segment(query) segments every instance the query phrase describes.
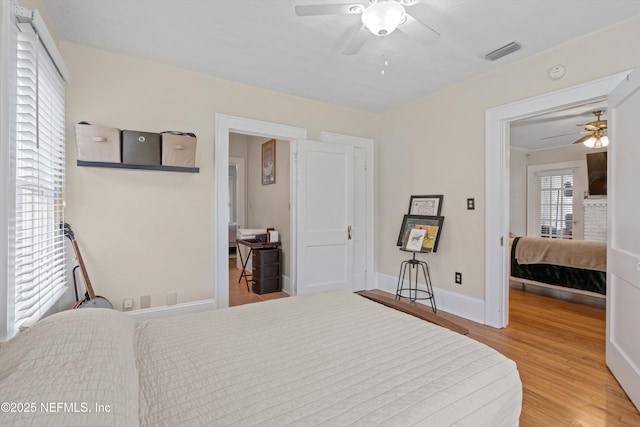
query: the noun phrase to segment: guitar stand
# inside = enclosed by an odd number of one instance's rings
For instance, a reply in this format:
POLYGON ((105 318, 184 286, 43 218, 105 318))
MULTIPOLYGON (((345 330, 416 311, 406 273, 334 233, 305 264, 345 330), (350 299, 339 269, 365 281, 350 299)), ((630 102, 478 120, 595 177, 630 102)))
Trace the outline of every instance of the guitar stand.
POLYGON ((407 298, 414 303, 417 300, 429 300, 434 313, 436 313, 436 305, 428 267, 427 263, 416 259, 415 251, 413 253, 413 258, 402 262, 400 269, 399 278, 396 291, 396 299, 407 298), (426 289, 422 289, 418 288, 418 277, 421 269, 426 285, 426 289), (408 287, 405 287, 405 278, 408 271, 408 287), (409 295, 403 295, 406 291, 409 295))

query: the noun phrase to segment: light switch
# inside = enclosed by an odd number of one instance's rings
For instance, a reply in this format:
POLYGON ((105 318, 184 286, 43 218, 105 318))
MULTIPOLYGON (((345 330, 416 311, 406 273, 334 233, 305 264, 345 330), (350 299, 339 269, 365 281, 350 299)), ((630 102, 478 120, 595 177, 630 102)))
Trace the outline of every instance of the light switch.
POLYGON ((474 210, 475 208, 475 199, 473 198, 468 198, 467 201, 467 209, 470 210, 474 210))

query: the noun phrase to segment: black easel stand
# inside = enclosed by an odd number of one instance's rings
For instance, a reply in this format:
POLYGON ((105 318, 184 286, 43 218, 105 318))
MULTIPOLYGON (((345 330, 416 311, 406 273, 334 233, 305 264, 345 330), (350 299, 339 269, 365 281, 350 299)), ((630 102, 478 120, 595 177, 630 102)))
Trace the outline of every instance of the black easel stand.
POLYGON ((416 253, 413 251, 413 258, 402 262, 401 264, 399 278, 396 293, 396 299, 403 298, 408 298, 412 301, 421 300, 429 300, 434 313, 436 313, 436 305, 428 267, 427 263, 416 259, 416 253), (418 289, 418 277, 421 269, 426 283, 426 289, 418 289), (405 287, 405 277, 408 270, 408 287, 405 287), (408 296, 402 293, 408 291, 408 296))

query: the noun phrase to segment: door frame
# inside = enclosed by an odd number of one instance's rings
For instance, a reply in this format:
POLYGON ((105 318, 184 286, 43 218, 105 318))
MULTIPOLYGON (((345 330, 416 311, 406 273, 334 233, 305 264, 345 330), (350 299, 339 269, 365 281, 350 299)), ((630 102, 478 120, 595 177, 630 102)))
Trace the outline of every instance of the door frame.
POLYGON ((590 102, 606 99, 608 94, 626 77, 629 70, 589 82, 486 110, 485 115, 485 189, 486 199, 485 224, 485 324, 498 328, 507 327, 509 320, 509 281, 507 257, 508 245, 502 242, 508 242, 509 230, 509 175, 510 171, 509 156, 510 137, 509 132, 510 122, 540 114, 560 110, 590 102))
MULTIPOLYGON (((229 214, 228 209, 216 209, 220 206, 227 206, 229 201, 228 186, 229 142, 229 133, 231 132, 290 141, 290 156, 292 187, 297 171, 295 156, 298 140, 307 138, 307 129, 217 113, 215 113, 214 168, 213 177, 214 181, 213 210, 214 233, 213 237, 214 255, 214 291, 217 308, 227 308, 229 304, 228 236, 228 230, 229 214)), ((290 256, 292 288, 296 281, 296 251, 295 240, 296 234, 295 223, 296 207, 295 192, 291 189, 291 231, 291 252, 290 256)))

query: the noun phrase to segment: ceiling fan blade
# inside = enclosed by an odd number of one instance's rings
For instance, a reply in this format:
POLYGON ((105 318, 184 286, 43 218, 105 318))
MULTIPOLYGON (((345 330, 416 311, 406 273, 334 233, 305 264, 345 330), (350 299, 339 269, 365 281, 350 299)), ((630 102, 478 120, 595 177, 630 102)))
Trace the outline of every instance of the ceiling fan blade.
POLYGON ((539 138, 542 140, 550 139, 560 137, 572 135, 584 133, 582 132, 571 132, 573 133, 569 133, 556 135, 545 137, 539 138))
POLYGON ((370 33, 363 24, 358 30, 352 37, 345 49, 343 51, 343 55, 353 55, 357 54, 369 37, 370 33))
POLYGON ((398 27, 399 31, 403 32, 420 43, 421 44, 426 46, 431 44, 437 40, 441 35, 423 23, 407 13, 406 15, 406 21, 398 27))
POLYGON ((594 136, 592 135, 594 134, 589 133, 591 134, 586 135, 583 137, 572 143, 575 144, 584 143, 584 142, 594 136))
POLYGON ((295 11, 296 15, 301 16, 328 15, 351 14, 355 14, 362 13, 365 7, 361 4, 357 3, 352 3, 348 4, 329 4, 307 5, 295 5, 295 11))

